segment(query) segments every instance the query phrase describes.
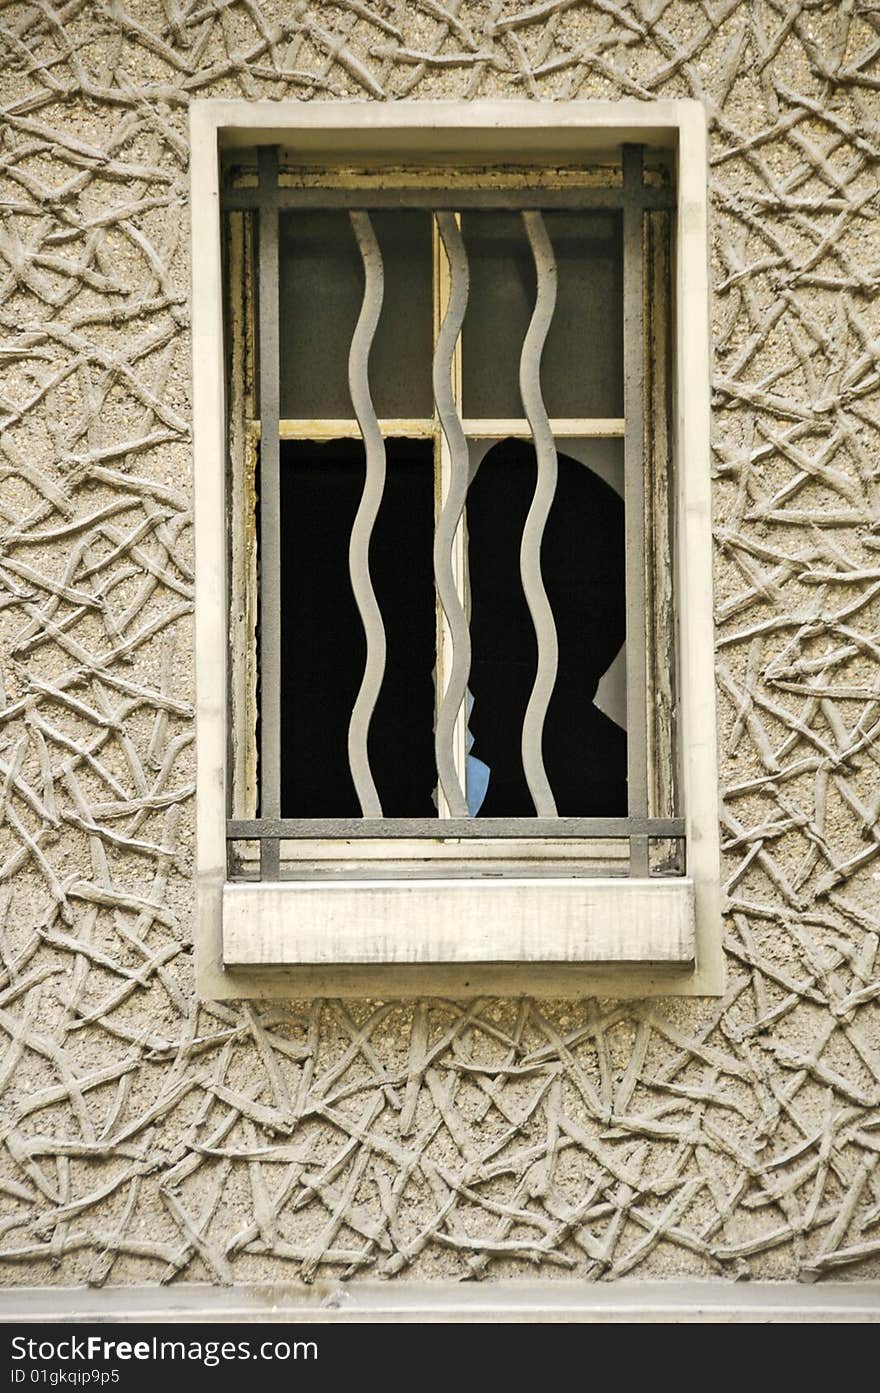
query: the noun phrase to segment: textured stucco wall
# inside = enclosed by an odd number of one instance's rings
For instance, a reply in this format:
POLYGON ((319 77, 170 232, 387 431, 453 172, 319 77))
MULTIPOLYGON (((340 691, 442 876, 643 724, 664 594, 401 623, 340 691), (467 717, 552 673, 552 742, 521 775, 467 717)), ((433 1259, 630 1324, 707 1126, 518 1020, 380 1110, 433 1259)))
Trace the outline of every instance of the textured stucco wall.
POLYGON ((280 0, 0 0, 0 655, 0 1282, 256 1281, 322 1276, 878 1275, 880 1271, 878 884, 880 548, 877 453, 880 438, 877 184, 880 10, 868 0, 750 0, 517 3, 284 3, 280 0), (723 1001, 530 1003, 514 1001, 206 1006, 195 1001, 191 958, 193 779, 186 102, 193 96, 427 98, 526 95, 537 98, 698 96, 709 107, 713 146, 718 659, 728 890, 729 991, 723 1001))

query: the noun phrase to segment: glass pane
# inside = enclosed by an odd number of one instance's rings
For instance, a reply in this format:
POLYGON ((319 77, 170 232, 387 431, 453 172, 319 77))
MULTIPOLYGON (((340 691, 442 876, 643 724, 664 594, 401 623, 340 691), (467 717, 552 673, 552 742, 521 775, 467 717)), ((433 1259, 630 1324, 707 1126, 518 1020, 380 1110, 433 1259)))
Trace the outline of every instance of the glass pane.
MULTIPOLYGON (((280 477, 282 537, 281 592, 281 637, 284 660, 281 709, 282 814, 289 817, 360 817, 360 812, 349 767, 347 744, 350 715, 363 678, 366 644, 349 577, 348 556, 351 529, 364 487, 364 450, 361 441, 340 441, 322 445, 305 442, 282 442, 280 477)), ((432 559, 434 496, 432 442, 391 440, 386 443, 387 482, 371 541, 370 572, 386 631, 387 659, 384 679, 371 724, 368 749, 372 772, 386 816, 436 817, 433 724, 434 713, 435 617, 432 559)))
MULTIPOLYGON (((364 278, 361 257, 347 211, 281 212, 279 223, 280 306, 280 389, 282 418, 350 418, 353 414, 348 386, 348 355, 362 302, 364 278)), ((429 212, 407 210, 370 213, 384 263, 383 306, 370 357, 370 378, 374 405, 379 417, 430 417, 432 410, 431 369, 432 337, 432 232, 429 212)))
MULTIPOLYGON (((559 655, 557 677, 544 728, 543 759, 560 816, 626 816, 627 806, 625 639, 625 546, 623 486, 623 442, 619 440, 558 440, 558 484, 545 531, 541 555, 543 577, 556 625, 559 655)), ((529 441, 473 441, 467 512, 472 651, 470 732, 474 739, 470 757, 488 768, 488 786, 478 816, 534 816, 534 807, 523 773, 521 742, 523 719, 535 679, 537 644, 520 577, 520 544, 536 481, 536 453, 529 441)), ((485 769, 474 768, 475 775, 485 778, 485 769)))
MULTIPOLYGON (((542 357, 541 378, 545 404, 550 417, 620 417, 623 413, 622 248, 621 218, 617 212, 545 212, 545 225, 554 250, 558 271, 556 306, 542 357)), ((465 417, 520 418, 524 414, 518 386, 520 353, 534 306, 536 282, 533 258, 520 213, 472 212, 462 215, 462 229, 470 264, 470 293, 462 340, 463 406, 465 417)))

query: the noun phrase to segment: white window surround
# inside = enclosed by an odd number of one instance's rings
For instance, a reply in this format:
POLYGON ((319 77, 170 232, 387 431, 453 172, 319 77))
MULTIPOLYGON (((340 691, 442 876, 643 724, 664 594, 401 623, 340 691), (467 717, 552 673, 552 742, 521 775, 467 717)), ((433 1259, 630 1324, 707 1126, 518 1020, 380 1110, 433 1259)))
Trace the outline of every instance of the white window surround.
POLYGON ((714 682, 709 444, 710 351, 705 111, 698 101, 642 102, 262 102, 198 100, 190 104, 191 168, 197 719, 197 985, 203 998, 311 996, 517 995, 572 996, 719 995, 723 989, 714 682), (594 160, 624 142, 673 149, 676 153, 674 419, 678 585, 681 611, 677 647, 682 790, 687 842, 687 876, 668 880, 491 878, 320 882, 230 883, 225 879, 228 766, 227 447, 219 163, 219 149, 272 143, 294 150, 310 163, 345 164, 348 159, 452 165, 594 160))

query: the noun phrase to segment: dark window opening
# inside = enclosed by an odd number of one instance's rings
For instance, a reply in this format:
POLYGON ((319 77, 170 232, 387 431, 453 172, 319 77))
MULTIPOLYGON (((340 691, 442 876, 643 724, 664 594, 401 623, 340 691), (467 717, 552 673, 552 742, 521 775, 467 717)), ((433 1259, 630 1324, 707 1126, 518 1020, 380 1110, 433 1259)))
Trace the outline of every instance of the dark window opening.
MULTIPOLYGON (((365 463, 362 442, 355 440, 321 444, 282 441, 280 463, 282 550, 280 597, 283 687, 281 701, 281 816, 308 818, 361 816, 348 764, 348 726, 364 670, 366 643, 350 583, 348 564, 349 538, 363 488, 365 463)), ((432 796, 436 781, 433 733, 434 715, 435 611, 432 565, 434 514, 433 443, 393 439, 386 442, 387 479, 370 549, 371 577, 386 630, 387 656, 384 680, 371 723, 368 747, 370 765, 386 817, 423 817, 437 815, 432 796)))
MULTIPOLYGON (((542 546, 542 576, 556 622, 559 655, 558 676, 544 726, 543 759, 560 816, 625 816, 627 812, 627 733, 593 704, 597 686, 625 641, 625 538, 623 501, 614 490, 581 462, 558 453, 558 483, 542 546)), ((469 573, 471 592, 471 674, 473 755, 490 767, 488 786, 479 817, 534 817, 534 807, 526 784, 521 757, 521 727, 536 673, 537 645, 520 578, 520 546, 523 527, 535 490, 536 458, 531 444, 509 440, 496 444, 481 461, 468 495, 469 573)))
MULTIPOLYGON (((366 645, 347 570, 349 538, 363 488, 364 452, 360 440, 327 443, 281 442, 282 559, 280 592, 283 687, 281 700, 282 816, 308 818, 360 817, 348 759, 348 725, 365 666, 366 645)), ((557 630, 558 673, 544 728, 543 758, 560 816, 626 816, 626 731, 594 704, 598 684, 625 641, 625 545, 623 500, 585 464, 559 452, 557 488, 542 546, 542 571, 557 630)), ((385 816, 436 817, 435 714, 435 595, 432 564, 434 509, 433 447, 430 441, 387 440, 387 482, 370 547, 371 576, 386 630, 385 676, 370 727, 369 760, 385 816)), ((488 450, 469 489, 467 514, 472 656, 470 681, 472 757, 488 767, 488 786, 477 815, 485 817, 534 817, 521 759, 521 727, 535 678, 537 645, 520 578, 520 543, 536 480, 536 454, 529 443, 507 440, 488 450)))

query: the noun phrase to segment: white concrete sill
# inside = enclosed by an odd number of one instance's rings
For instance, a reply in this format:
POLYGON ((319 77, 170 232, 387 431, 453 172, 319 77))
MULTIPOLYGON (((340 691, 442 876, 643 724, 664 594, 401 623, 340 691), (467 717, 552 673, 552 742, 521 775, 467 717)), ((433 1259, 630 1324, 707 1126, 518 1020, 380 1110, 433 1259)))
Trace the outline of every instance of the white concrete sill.
POLYGON ((734 1282, 706 1281, 623 1281, 611 1284, 572 1282, 397 1283, 355 1282, 348 1284, 318 1282, 307 1287, 258 1285, 224 1288, 193 1284, 171 1287, 23 1288, 0 1291, 0 1322, 122 1323, 127 1322, 377 1323, 857 1323, 880 1322, 880 1282, 832 1282, 807 1285, 791 1282, 734 1282))
POLYGON ((224 884, 222 893, 223 959, 226 965, 246 967, 289 965, 406 965, 503 963, 640 964, 681 968, 695 961, 694 881, 687 879, 480 878, 434 880, 291 881, 224 884))

